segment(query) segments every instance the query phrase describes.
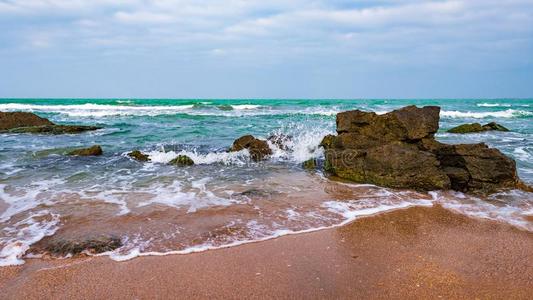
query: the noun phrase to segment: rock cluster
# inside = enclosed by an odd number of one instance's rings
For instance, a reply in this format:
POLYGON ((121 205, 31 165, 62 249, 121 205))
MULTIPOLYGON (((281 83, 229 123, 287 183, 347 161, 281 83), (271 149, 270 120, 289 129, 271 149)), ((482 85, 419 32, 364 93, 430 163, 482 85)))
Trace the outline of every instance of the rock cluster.
POLYGON ((57 125, 47 119, 38 116, 32 113, 26 112, 0 112, 0 132, 15 133, 27 133, 50 134, 71 134, 100 129, 101 127, 92 126, 70 125, 57 125))
POLYGON ((515 162, 496 149, 491 149, 482 143, 476 144, 446 145, 435 140, 434 135, 439 127, 439 107, 431 106, 420 108, 410 106, 382 115, 358 110, 343 112, 337 115, 337 136, 327 135, 320 144, 325 148, 325 170, 339 177, 362 183, 370 183, 387 187, 429 190, 452 189, 465 192, 482 193, 489 193, 506 188, 516 188, 522 184, 517 176, 515 162))
POLYGON ((471 133, 489 131, 501 131, 505 132, 509 131, 507 128, 495 122, 490 122, 490 123, 483 125, 482 125, 478 123, 464 124, 453 128, 448 130, 447 132, 452 133, 458 133, 460 134, 471 133))
POLYGON ((244 149, 248 149, 251 159, 255 161, 259 161, 264 159, 268 156, 272 154, 272 150, 270 148, 267 141, 258 139, 251 135, 246 135, 241 137, 234 141, 233 145, 230 149, 230 152, 239 151, 244 149))

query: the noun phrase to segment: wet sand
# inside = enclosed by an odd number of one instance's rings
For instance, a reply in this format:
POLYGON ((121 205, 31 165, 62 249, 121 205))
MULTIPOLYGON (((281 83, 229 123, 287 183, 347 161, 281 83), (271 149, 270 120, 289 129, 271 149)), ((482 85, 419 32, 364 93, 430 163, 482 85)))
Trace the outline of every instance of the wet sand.
POLYGON ((532 299, 533 291, 533 233, 522 231, 505 224, 468 218, 436 206, 431 208, 416 207, 361 219, 345 226, 311 233, 283 237, 263 242, 187 255, 173 255, 158 257, 143 257, 124 262, 115 262, 105 257, 85 257, 61 260, 30 259, 24 266, 0 268, 0 299, 64 299, 93 298, 97 299, 213 298, 426 298, 532 299))

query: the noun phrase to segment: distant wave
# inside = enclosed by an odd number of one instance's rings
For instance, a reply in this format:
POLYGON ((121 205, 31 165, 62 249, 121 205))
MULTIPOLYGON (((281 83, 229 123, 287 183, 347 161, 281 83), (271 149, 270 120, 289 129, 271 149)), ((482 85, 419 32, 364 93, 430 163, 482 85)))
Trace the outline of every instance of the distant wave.
POLYGON ((509 109, 504 111, 484 112, 475 112, 467 111, 469 112, 455 111, 445 111, 445 110, 440 113, 441 117, 456 118, 485 118, 489 117, 504 118, 510 118, 521 117, 532 116, 533 112, 529 111, 509 109))
POLYGON ((509 104, 492 103, 478 103, 480 104, 476 104, 476 106, 481 107, 510 107, 513 105, 509 104))

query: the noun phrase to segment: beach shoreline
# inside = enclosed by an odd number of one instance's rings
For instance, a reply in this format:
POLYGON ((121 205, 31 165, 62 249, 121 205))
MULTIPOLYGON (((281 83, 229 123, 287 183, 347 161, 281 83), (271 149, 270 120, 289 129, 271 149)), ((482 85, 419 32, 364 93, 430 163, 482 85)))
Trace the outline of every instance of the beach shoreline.
POLYGON ((28 259, 25 265, 0 268, 0 287, 5 299, 34 299, 111 298, 115 299, 180 298, 425 298, 458 298, 525 299, 533 293, 533 233, 521 230, 504 223, 466 217, 436 205, 432 207, 414 207, 362 218, 341 227, 282 237, 266 241, 192 254, 142 257, 123 262, 115 262, 106 257, 82 257, 67 259, 28 259))

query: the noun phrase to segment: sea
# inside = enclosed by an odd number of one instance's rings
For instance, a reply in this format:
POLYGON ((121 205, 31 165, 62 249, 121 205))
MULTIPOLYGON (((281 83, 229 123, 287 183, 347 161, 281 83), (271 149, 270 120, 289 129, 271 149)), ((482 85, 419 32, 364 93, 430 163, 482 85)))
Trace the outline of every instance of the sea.
POLYGON ((473 218, 488 219, 509 224, 521 230, 533 231, 533 194, 517 190, 506 191, 484 197, 467 195, 452 191, 434 191, 425 193, 331 180, 321 170, 305 170, 301 163, 311 158, 323 159, 323 151, 318 145, 325 135, 335 133, 335 117, 338 112, 356 109, 384 113, 409 105, 436 105, 441 107, 439 131, 435 138, 444 143, 486 143, 516 160, 519 176, 527 183, 533 186, 533 99, 349 99, 343 100, 311 99, 0 99, 0 111, 29 111, 60 124, 98 125, 103 129, 80 134, 61 135, 0 134, 0 266, 23 264, 27 260, 47 256, 37 245, 48 240, 79 241, 102 236, 120 238, 122 247, 99 254, 120 262, 142 256, 192 253, 340 226, 360 218, 408 207, 440 205, 447 209, 473 218), (227 152, 235 138, 248 134, 261 138, 282 134, 293 137, 284 150, 272 144, 273 155, 265 161, 253 162, 247 151, 227 152), (446 133, 447 129, 465 123, 478 122, 484 124, 493 121, 509 128, 510 132, 487 132, 463 135, 446 133), (104 155, 96 157, 74 157, 65 155, 70 149, 96 145, 102 145, 104 155), (181 167, 172 166, 167 163, 181 153, 187 155, 195 161, 195 166, 181 167), (149 155, 150 162, 135 161, 126 154, 133 150, 139 150, 149 155))

